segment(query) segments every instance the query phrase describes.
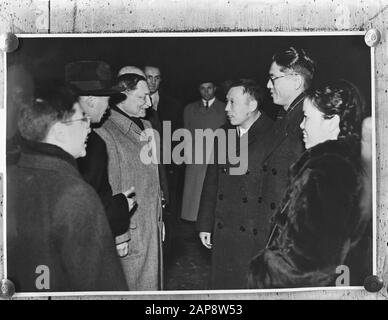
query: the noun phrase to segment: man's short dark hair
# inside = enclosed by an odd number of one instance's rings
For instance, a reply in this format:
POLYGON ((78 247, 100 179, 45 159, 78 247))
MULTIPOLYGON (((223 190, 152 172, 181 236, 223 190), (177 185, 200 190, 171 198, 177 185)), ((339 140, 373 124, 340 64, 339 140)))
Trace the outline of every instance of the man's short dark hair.
POLYGON ((229 88, 229 89, 235 87, 241 87, 243 88, 243 92, 244 94, 248 94, 252 99, 256 100, 258 105, 257 109, 260 110, 262 109, 264 98, 265 92, 263 88, 255 81, 251 79, 238 79, 240 80, 233 81, 229 88))
POLYGON ((151 68, 155 68, 159 70, 160 74, 162 74, 162 71, 160 66, 156 63, 154 63, 151 61, 146 62, 143 66, 143 70, 145 73, 145 69, 148 67, 151 68))
POLYGON ((277 53, 273 56, 272 61, 281 67, 281 71, 283 72, 291 70, 299 74, 304 78, 305 82, 305 89, 307 89, 311 86, 313 78, 315 71, 315 63, 313 59, 308 55, 304 49, 292 47, 286 49, 277 53))
POLYGON ((77 100, 77 97, 72 89, 65 87, 61 87, 56 89, 50 88, 38 94, 31 105, 26 105, 21 108, 18 121, 18 126, 21 136, 28 140, 41 142, 45 140, 50 129, 56 122, 68 120, 75 113, 74 104, 77 100))

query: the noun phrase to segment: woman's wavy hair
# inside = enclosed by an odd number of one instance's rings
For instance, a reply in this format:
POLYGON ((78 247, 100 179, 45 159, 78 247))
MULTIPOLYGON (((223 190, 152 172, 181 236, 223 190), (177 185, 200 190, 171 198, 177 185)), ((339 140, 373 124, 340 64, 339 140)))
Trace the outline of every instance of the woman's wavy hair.
POLYGON ((338 138, 341 139, 350 139, 356 142, 360 142, 361 136, 362 123, 365 105, 365 100, 356 86, 347 80, 341 79, 319 88, 312 91, 307 95, 307 99, 311 100, 314 105, 324 114, 324 118, 328 119, 333 117, 334 115, 338 115, 340 119, 340 132, 338 138))
POLYGON ((115 95, 111 96, 110 103, 111 105, 115 105, 123 101, 127 98, 122 92, 126 92, 136 90, 138 82, 141 81, 145 81, 146 83, 146 79, 142 76, 138 74, 132 73, 126 73, 121 75, 117 78, 116 85, 114 86, 117 90, 121 92, 115 95))

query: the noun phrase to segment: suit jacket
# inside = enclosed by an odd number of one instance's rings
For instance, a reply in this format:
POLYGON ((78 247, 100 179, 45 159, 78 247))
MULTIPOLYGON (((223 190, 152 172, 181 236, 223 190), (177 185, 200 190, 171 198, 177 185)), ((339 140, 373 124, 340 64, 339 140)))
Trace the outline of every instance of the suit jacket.
POLYGON ((159 90, 159 101, 157 111, 160 121, 171 121, 172 131, 174 131, 179 128, 183 128, 183 121, 182 117, 183 109, 181 104, 179 101, 165 93, 163 90, 159 90))
POLYGON ((182 116, 183 110, 180 103, 178 101, 161 90, 159 90, 159 100, 157 110, 149 107, 146 111, 146 115, 145 119, 151 122, 152 127, 159 132, 162 138, 163 130, 163 122, 167 121, 171 123, 171 131, 174 132, 175 130, 183 127, 183 120, 182 116))
MULTIPOLYGON (((269 138, 268 133, 274 122, 263 112, 249 130, 241 139, 248 138, 248 158, 244 160, 248 162, 248 169, 241 175, 232 175, 230 169, 234 166, 228 160, 226 164, 217 164, 217 159, 220 159, 220 151, 228 154, 234 151, 232 147, 234 145, 231 140, 227 140, 227 149, 220 149, 216 143, 215 148, 215 164, 209 164, 207 170, 202 192, 198 217, 196 226, 198 231, 212 232, 212 244, 211 289, 242 289, 246 287, 249 262, 259 248, 264 248, 269 228, 268 219, 259 211, 260 205, 259 190, 261 182, 261 168, 260 164, 264 155, 264 142, 269 138)), ((236 136, 236 127, 228 124, 222 127, 226 132, 230 131, 236 136)))
POLYGON ((53 145, 25 141, 19 163, 9 168, 7 174, 7 221, 8 277, 15 283, 16 291, 21 292, 39 291, 35 284, 37 277, 36 268, 41 265, 49 267, 49 291, 120 291, 128 289, 115 247, 113 239, 101 201, 92 187, 85 182, 78 172, 74 158, 63 150, 53 145))
MULTIPOLYGON (((130 231, 131 239, 129 243, 129 254, 121 260, 130 290, 159 290, 161 285, 161 260, 161 193, 159 181, 158 165, 152 162, 146 163, 142 157, 147 158, 151 149, 153 157, 156 151, 153 140, 149 140, 143 131, 129 118, 112 109, 112 113, 103 126, 95 130, 105 141, 108 153, 108 168, 109 180, 114 193, 120 193, 134 185, 138 206, 130 221, 130 231)), ((151 129, 151 124, 145 120, 141 120, 146 129, 151 129)))
MULTIPOLYGON (((148 108, 145 119, 151 122, 152 127, 156 129, 159 133, 161 138, 161 155, 163 155, 163 122, 169 122, 171 126, 171 131, 172 133, 176 130, 183 127, 183 109, 181 104, 179 101, 165 93, 163 90, 159 90, 159 100, 156 112, 153 108, 148 108)), ((167 185, 164 180, 166 175, 168 180, 168 184, 170 185, 169 189, 171 189, 171 185, 176 185, 176 179, 175 175, 178 169, 174 163, 169 164, 164 164, 165 170, 171 174, 161 173, 163 193, 164 193, 167 185)), ((174 146, 180 142, 170 141, 173 150, 174 146)), ((166 152, 170 152, 167 149, 166 152)))
POLYGON ((156 111, 151 107, 146 109, 146 115, 145 119, 151 123, 152 128, 156 130, 159 135, 160 139, 160 144, 159 142, 160 150, 159 152, 160 156, 160 162, 158 166, 159 168, 159 178, 160 184, 164 199, 168 203, 170 198, 169 193, 169 183, 167 178, 166 167, 163 161, 163 138, 162 136, 163 132, 162 123, 160 119, 157 111, 156 111))

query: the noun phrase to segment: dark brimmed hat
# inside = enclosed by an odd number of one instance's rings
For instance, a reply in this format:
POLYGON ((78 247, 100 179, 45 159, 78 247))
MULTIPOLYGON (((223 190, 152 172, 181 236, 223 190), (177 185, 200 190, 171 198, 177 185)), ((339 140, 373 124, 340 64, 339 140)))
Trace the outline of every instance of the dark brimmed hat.
POLYGON ((82 95, 101 96, 111 96, 120 93, 118 89, 112 86, 112 79, 110 66, 106 63, 102 61, 75 61, 67 64, 65 68, 65 82, 76 90, 78 94, 82 95))

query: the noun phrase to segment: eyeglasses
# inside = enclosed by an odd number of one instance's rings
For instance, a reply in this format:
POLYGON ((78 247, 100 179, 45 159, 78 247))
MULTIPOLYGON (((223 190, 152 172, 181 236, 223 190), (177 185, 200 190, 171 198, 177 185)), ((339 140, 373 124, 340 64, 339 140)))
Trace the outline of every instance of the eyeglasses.
POLYGON ((288 76, 293 75, 299 75, 296 73, 289 73, 291 74, 286 74, 281 76, 275 77, 270 77, 269 76, 268 81, 271 81, 273 85, 275 84, 275 80, 288 76))
POLYGON ((65 123, 69 123, 79 121, 86 122, 84 123, 90 124, 90 117, 88 116, 84 116, 83 118, 71 120, 63 121, 60 122, 65 123))

